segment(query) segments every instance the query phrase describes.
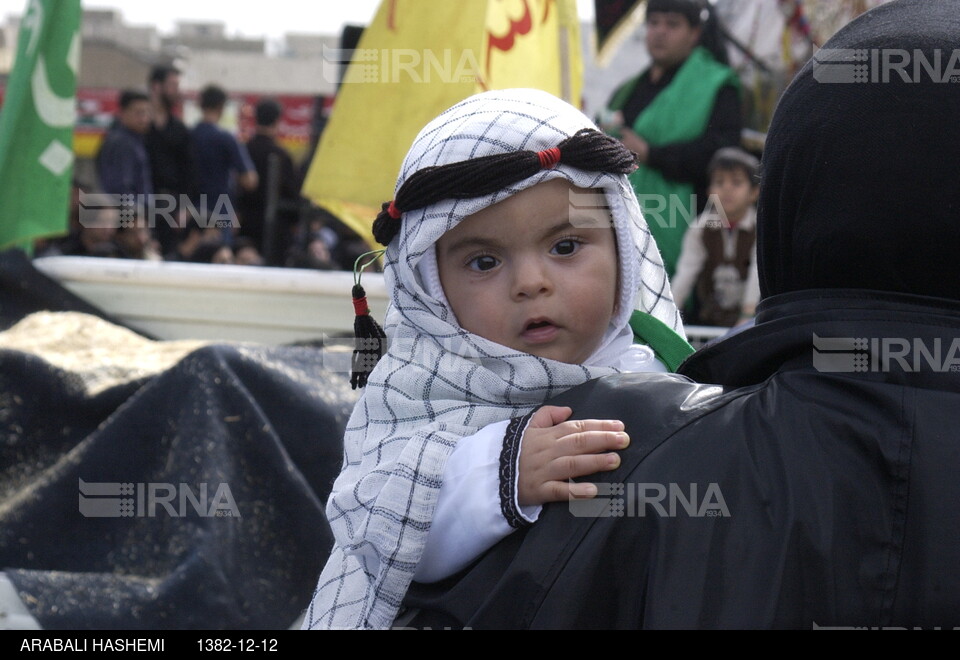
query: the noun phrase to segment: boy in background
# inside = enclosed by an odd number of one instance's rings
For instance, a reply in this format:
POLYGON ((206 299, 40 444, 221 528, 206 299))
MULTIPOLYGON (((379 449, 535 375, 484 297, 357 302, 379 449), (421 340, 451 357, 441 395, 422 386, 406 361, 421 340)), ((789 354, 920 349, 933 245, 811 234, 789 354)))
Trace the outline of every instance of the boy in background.
POLYGON ((679 261, 671 283, 674 298, 681 308, 692 292, 693 296, 685 322, 693 324, 730 327, 753 316, 760 294, 756 261, 756 203, 759 192, 757 177, 759 162, 755 157, 739 148, 730 147, 719 150, 708 165, 710 199, 705 210, 685 233, 679 261))

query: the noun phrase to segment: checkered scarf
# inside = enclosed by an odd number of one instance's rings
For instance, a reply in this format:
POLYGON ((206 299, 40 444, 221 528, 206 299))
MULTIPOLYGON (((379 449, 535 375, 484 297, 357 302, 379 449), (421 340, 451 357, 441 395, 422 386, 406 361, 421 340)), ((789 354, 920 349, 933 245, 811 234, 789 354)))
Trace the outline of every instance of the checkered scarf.
MULTIPOLYGON (((385 281, 392 297, 385 327, 390 347, 373 372, 346 428, 344 465, 326 508, 336 541, 304 620, 304 628, 385 628, 391 625, 420 560, 439 493, 445 462, 459 439, 495 422, 526 414, 551 397, 588 380, 615 372, 616 359, 605 358, 596 366, 566 364, 518 352, 461 329, 436 283, 434 245, 438 238, 468 216, 542 181, 561 177, 582 188, 603 190, 614 221, 621 267, 618 312, 591 364, 629 330, 627 323, 633 309, 643 310, 683 333, 661 261, 626 176, 584 171, 561 165, 481 198, 445 201, 403 214, 401 229, 386 251, 385 281)), ((553 147, 579 129, 595 127, 580 111, 548 94, 530 89, 486 92, 467 99, 444 112, 421 131, 405 159, 397 187, 421 168, 516 150, 538 151, 553 147)))

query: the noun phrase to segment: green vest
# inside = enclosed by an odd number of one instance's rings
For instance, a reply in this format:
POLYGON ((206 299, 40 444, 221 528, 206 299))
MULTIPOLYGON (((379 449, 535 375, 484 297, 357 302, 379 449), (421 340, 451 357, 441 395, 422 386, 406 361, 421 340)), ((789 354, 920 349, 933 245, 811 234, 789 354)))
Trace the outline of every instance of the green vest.
POLYGON ((634 343, 644 344, 654 351, 655 355, 667 368, 671 372, 675 372, 682 362, 694 352, 693 348, 684 338, 663 322, 649 314, 635 310, 628 322, 634 335, 634 343))
MULTIPOLYGON (((632 129, 652 146, 691 141, 702 136, 707 127, 717 94, 723 86, 732 85, 739 89, 739 79, 732 69, 716 61, 704 47, 697 47, 678 70, 673 79, 636 118, 632 129)), ((694 189, 692 184, 665 179, 660 172, 642 164, 629 178, 637 195, 646 220, 659 248, 668 276, 673 276, 687 225, 695 220, 696 206, 693 202, 694 189)), ((611 110, 621 110, 632 93, 640 76, 636 76, 620 87, 614 95, 610 106, 611 110)))

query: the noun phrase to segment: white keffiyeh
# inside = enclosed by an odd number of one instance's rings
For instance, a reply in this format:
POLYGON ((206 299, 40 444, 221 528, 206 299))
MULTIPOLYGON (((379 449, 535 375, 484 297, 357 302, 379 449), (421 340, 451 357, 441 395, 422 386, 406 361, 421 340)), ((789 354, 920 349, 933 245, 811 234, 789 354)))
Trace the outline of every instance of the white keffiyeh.
MULTIPOLYGON (((327 515, 336 541, 304 620, 304 628, 385 628, 391 625, 420 560, 439 493, 446 460, 458 440, 492 423, 526 414, 551 397, 588 380, 613 373, 616 360, 606 355, 629 334, 628 320, 634 308, 649 313, 682 334, 682 326, 659 255, 626 176, 583 171, 562 165, 481 198, 445 201, 403 214, 401 229, 386 251, 385 280, 392 299, 385 326, 390 348, 372 372, 346 428, 344 464, 327 505, 327 515), (565 364, 519 352, 465 331, 458 324, 437 283, 433 247, 438 238, 468 216, 536 183, 561 177, 582 188, 603 190, 614 221, 621 267, 618 311, 597 353, 584 365, 565 364)), ((444 112, 421 131, 404 160, 397 190, 411 174, 426 167, 518 150, 538 151, 551 148, 583 128, 596 128, 584 114, 549 94, 534 90, 503 90, 474 95, 444 112)))

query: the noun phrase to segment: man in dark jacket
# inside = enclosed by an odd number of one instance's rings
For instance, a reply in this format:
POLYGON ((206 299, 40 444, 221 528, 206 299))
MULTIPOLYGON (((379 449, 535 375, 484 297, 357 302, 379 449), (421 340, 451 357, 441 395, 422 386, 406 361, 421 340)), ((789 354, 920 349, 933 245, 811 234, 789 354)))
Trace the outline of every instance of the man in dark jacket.
POLYGON ((101 189, 106 193, 117 195, 148 195, 153 192, 151 168, 145 145, 144 138, 150 127, 150 106, 148 97, 143 93, 136 90, 123 90, 120 95, 118 103, 119 109, 117 119, 105 137, 96 157, 96 166, 101 189))
POLYGON ((623 419, 632 439, 618 470, 598 477, 599 498, 546 507, 536 525, 503 541, 457 579, 413 589, 406 604, 421 610, 409 626, 698 628, 703 627, 960 627, 960 382, 960 158, 960 85, 949 82, 950 60, 960 26, 960 1, 897 0, 871 11, 841 30, 797 77, 780 102, 768 137, 758 217, 758 253, 763 296, 755 326, 690 357, 680 371, 704 386, 678 376, 634 374, 593 381, 550 402, 573 407, 575 418, 623 419), (890 69, 904 53, 932 64, 890 69), (860 69, 836 52, 866 57, 860 69))
POLYGON ((238 210, 241 217, 239 234, 251 239, 272 266, 281 263, 290 241, 291 227, 300 219, 295 209, 298 201, 301 182, 291 156, 277 141, 278 129, 282 115, 282 107, 276 100, 267 98, 259 101, 255 109, 256 133, 247 143, 247 150, 259 176, 258 187, 243 192, 239 199, 238 210), (272 214, 273 232, 270 242, 266 238, 268 208, 272 214))
MULTIPOLYGON (((181 72, 172 66, 158 65, 152 69, 148 80, 152 117, 150 128, 146 136, 146 148, 150 158, 154 192, 172 196, 175 206, 175 212, 168 215, 170 219, 176 218, 178 222, 169 222, 167 218, 156 218, 155 232, 164 253, 172 251, 184 233, 180 216, 183 211, 181 201, 183 197, 192 197, 195 192, 197 174, 191 142, 190 131, 176 113, 181 101, 179 86, 181 72)), ((164 201, 164 209, 170 202, 164 201)))

